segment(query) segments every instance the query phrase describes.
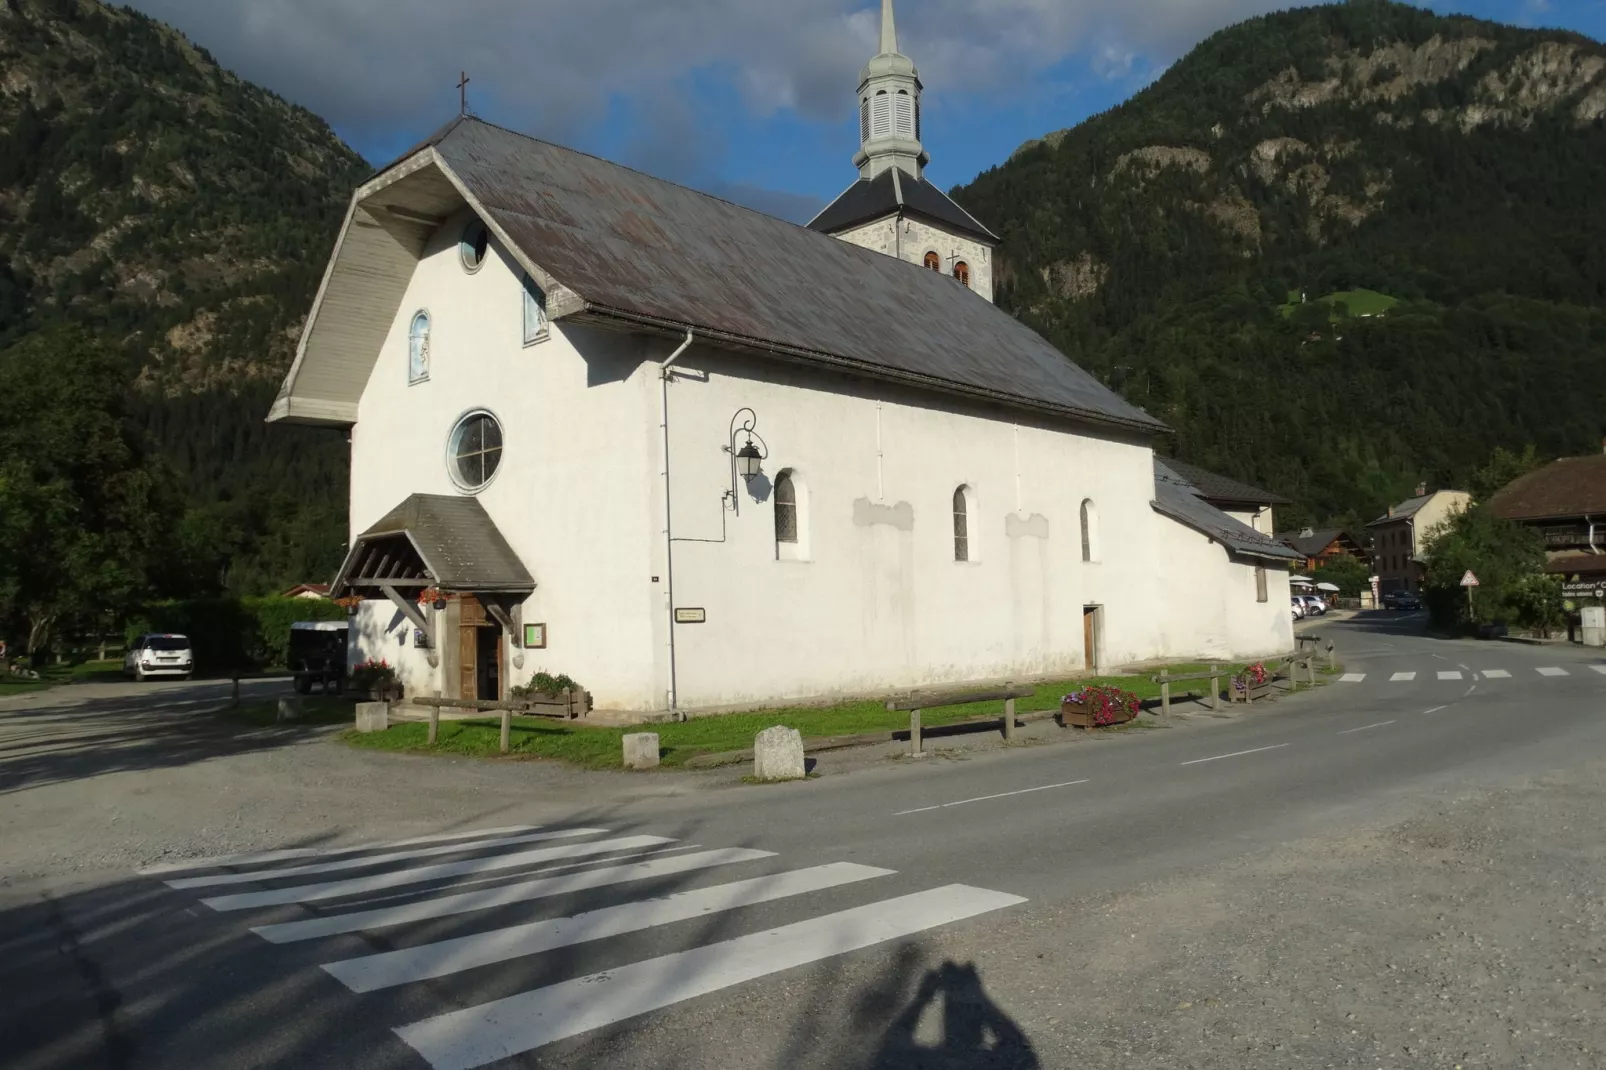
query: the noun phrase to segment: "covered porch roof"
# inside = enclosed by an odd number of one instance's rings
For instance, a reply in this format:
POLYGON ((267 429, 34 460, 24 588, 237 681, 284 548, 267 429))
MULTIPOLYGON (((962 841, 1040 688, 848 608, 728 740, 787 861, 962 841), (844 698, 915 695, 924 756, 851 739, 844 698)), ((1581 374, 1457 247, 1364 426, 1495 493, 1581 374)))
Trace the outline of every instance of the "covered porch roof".
POLYGON ((434 587, 446 591, 527 595, 535 589, 535 581, 477 498, 443 495, 414 494, 357 537, 334 580, 331 593, 337 596, 352 594, 381 597, 390 589, 434 587))

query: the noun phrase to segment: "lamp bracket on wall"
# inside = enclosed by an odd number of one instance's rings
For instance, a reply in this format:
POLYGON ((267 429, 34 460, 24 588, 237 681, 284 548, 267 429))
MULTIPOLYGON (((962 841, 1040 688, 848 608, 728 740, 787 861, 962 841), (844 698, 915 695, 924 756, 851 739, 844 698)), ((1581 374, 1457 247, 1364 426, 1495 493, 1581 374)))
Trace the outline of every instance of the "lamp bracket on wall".
POLYGON ((746 485, 762 473, 762 462, 768 458, 767 444, 755 431, 757 419, 756 414, 751 408, 743 407, 734 414, 729 426, 727 442, 723 448, 731 457, 731 485, 724 495, 724 501, 728 508, 739 515, 740 496, 738 478, 746 485), (744 438, 743 444, 738 448, 737 437, 740 433, 744 438))

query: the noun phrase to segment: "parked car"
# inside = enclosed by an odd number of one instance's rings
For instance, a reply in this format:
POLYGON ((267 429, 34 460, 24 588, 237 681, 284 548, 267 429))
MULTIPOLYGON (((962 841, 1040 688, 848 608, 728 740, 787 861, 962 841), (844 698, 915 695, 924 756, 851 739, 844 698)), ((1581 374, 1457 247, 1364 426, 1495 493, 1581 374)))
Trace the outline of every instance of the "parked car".
POLYGON ((1306 616, 1316 616, 1324 614, 1326 610, 1326 605, 1313 595, 1300 594, 1291 596, 1303 609, 1306 616))
POLYGON ((169 633, 142 635, 130 647, 124 658, 123 674, 141 682, 152 677, 175 676, 187 680, 193 676, 194 662, 190 641, 185 635, 169 633))
POLYGON ((1419 610, 1424 606, 1420 597, 1416 592, 1404 590, 1386 592, 1382 600, 1385 608, 1395 610, 1419 610))
POLYGON ((1291 607, 1294 620, 1303 619, 1307 614, 1307 609, 1300 596, 1291 596, 1291 607))
POLYGON ((345 684, 349 628, 348 621, 306 621, 292 623, 287 660, 294 677, 294 685, 297 692, 308 695, 316 685, 325 692, 342 693, 345 684))

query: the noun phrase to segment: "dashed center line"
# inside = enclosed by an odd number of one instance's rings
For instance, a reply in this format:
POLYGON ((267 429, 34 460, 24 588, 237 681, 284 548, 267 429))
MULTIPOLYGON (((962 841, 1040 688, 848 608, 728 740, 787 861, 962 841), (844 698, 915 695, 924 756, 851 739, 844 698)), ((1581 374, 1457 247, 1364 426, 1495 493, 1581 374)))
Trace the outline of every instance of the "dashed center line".
POLYGON ((1073 786, 1088 783, 1087 778, 1074 781, 1057 783, 967 799, 897 812, 892 816, 901 816, 963 805, 976 802, 992 800, 1067 786, 1073 786))
POLYGON ((1247 750, 1182 762, 1180 766, 1185 766, 1252 754, 1278 749, 1291 745, 1286 743, 1247 750))
POLYGON ((1449 707, 1441 705, 1424 711, 1424 715, 1439 712, 1449 707))
POLYGON ((1341 731, 1336 734, 1340 735, 1356 733, 1397 723, 1395 720, 1386 721, 1341 731))

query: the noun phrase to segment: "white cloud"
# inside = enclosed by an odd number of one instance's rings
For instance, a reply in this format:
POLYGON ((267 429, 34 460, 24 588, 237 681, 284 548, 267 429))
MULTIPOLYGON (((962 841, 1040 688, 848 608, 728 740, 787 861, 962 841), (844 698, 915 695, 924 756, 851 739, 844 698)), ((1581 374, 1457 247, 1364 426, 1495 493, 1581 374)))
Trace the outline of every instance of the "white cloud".
MULTIPOLYGON (((344 130, 359 132, 411 128, 452 111, 458 70, 468 69, 480 113, 532 132, 563 138, 605 119, 611 102, 625 101, 686 131, 713 121, 675 111, 691 75, 726 77, 756 117, 789 108, 812 120, 848 115, 856 72, 875 48, 877 0, 440 0, 134 0, 134 6, 178 27, 239 73, 313 109, 344 130)), ((898 13, 902 49, 914 57, 930 90, 940 94, 991 94, 1011 92, 1072 53, 1102 57, 1100 69, 1165 64, 1213 29, 1284 4, 1268 0, 902 0, 898 13)))

